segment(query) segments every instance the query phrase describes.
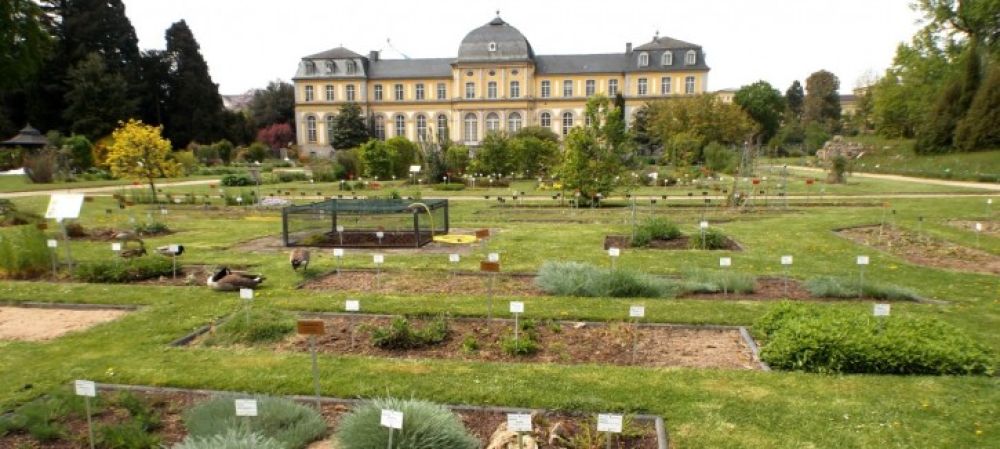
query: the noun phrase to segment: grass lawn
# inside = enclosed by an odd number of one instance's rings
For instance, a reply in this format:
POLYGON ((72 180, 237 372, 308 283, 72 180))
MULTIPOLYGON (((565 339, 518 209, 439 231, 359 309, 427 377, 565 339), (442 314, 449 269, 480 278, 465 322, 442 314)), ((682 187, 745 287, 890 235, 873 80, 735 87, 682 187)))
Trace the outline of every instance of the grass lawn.
MULTIPOLYGON (((404 360, 324 355, 320 357, 323 394, 353 398, 392 395, 453 403, 541 407, 592 411, 618 410, 654 413, 664 416, 674 448, 743 448, 1000 447, 1000 384, 997 377, 834 375, 802 373, 583 365, 485 363, 455 360, 404 360)), ((80 377, 106 382, 290 394, 310 394, 309 355, 252 348, 169 348, 166 343, 240 308, 237 294, 211 292, 205 287, 165 287, 2 281, 0 300, 106 304, 138 304, 146 307, 119 320, 48 342, 0 341, 0 409, 8 408, 80 377)), ((948 304, 895 303, 892 316, 935 317, 953 324, 985 345, 996 357, 1000 352, 1000 284, 996 276, 939 270, 915 265, 836 236, 832 228, 881 222, 882 207, 853 206, 795 208, 739 214, 727 210, 674 207, 644 208, 639 217, 656 214, 677 222, 685 233, 695 233, 701 216, 743 245, 741 252, 624 250, 617 266, 651 273, 674 274, 697 268, 717 269, 719 256, 732 256, 733 269, 759 275, 779 275, 781 254, 796 256, 790 275, 802 279, 819 275, 856 276, 855 255, 871 255, 866 279, 901 285, 948 304)), ((486 251, 500 252, 504 271, 534 271, 547 260, 571 260, 608 265, 602 244, 605 234, 630 232, 627 208, 556 210, 499 208, 485 201, 452 201, 452 227, 498 229, 488 246, 464 256, 459 269, 474 270, 486 251)), ((147 240, 147 247, 179 242, 187 247, 181 263, 250 265, 267 276, 254 305, 300 311, 341 311, 347 293, 296 289, 304 275, 290 271, 285 252, 245 251, 240 243, 281 232, 278 213, 234 208, 216 212, 174 205, 162 219, 176 234, 147 240)), ((629 304, 645 304, 647 322, 749 324, 780 303, 742 300, 736 296, 729 300, 692 300, 543 297, 526 299, 527 318, 615 321, 626 319, 629 304)), ((982 198, 893 199, 891 225, 921 229, 929 235, 973 247, 977 236, 947 224, 950 219, 984 220, 982 198)), ((365 312, 486 316, 486 297, 401 294, 390 295, 358 294, 365 312)), ((142 206, 119 210, 109 197, 85 205, 81 222, 87 227, 127 227, 130 219, 150 219, 142 206)), ((446 254, 388 253, 386 269, 447 271, 451 268, 446 254)), ((73 242, 72 252, 79 261, 113 258, 107 242, 73 242)), ((842 194, 907 191, 911 184, 879 181, 863 188, 847 186, 842 194)), ((348 250, 344 267, 371 268, 371 250, 348 250)), ((870 314, 871 302, 809 302, 813 308, 844 308, 870 314)), ((329 251, 314 251, 312 275, 335 267, 329 251)), ((982 234, 978 243, 983 250, 1000 256, 1000 238, 982 234)), ((14 200, 22 209, 43 211, 48 199, 37 197, 14 200)), ((180 192, 209 192, 208 186, 168 189, 180 192)), ((302 183, 295 188, 318 188, 302 183)))

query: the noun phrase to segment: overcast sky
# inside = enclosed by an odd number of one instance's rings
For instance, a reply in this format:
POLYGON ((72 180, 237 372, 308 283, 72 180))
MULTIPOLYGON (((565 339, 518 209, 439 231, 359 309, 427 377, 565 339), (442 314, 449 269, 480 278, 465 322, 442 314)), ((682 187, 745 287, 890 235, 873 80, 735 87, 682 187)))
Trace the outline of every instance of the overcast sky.
POLYGON ((211 75, 224 95, 264 86, 270 79, 290 80, 301 57, 341 45, 365 55, 369 50, 388 50, 387 37, 398 51, 410 57, 454 57, 463 36, 492 19, 499 8, 502 17, 526 36, 537 54, 623 53, 626 41, 639 45, 649 41, 657 30, 663 35, 702 45, 710 68, 709 89, 735 88, 764 78, 783 92, 794 79, 804 80, 809 74, 822 68, 833 72, 841 79, 841 93, 851 90, 862 75, 871 70, 881 73, 890 63, 898 43, 908 41, 917 29, 919 16, 909 8, 910 0, 616 0, 605 1, 361 0, 342 1, 326 0, 123 0, 143 48, 164 48, 164 32, 171 23, 184 18, 192 29, 211 70, 211 75))

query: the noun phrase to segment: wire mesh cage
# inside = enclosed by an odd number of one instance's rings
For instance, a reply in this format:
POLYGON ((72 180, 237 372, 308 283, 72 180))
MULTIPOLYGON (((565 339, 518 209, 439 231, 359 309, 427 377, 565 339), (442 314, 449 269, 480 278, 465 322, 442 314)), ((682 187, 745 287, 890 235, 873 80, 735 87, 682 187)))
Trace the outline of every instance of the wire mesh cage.
POLYGON ((433 241, 435 235, 447 234, 449 230, 448 200, 434 200, 414 201, 398 199, 369 199, 357 200, 331 199, 322 202, 285 207, 282 211, 282 234, 284 246, 347 247, 420 247, 433 241))

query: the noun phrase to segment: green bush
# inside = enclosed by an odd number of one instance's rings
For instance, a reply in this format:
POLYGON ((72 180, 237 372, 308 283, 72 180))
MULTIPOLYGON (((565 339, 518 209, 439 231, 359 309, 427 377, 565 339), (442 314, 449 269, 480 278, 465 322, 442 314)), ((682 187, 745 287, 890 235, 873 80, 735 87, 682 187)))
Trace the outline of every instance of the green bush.
POLYGON ((220 433, 209 437, 196 437, 188 436, 183 441, 172 446, 172 449, 286 449, 284 445, 273 439, 265 437, 257 433, 253 433, 237 430, 239 429, 227 429, 224 433, 220 433))
POLYGON ((529 334, 521 334, 517 340, 511 335, 504 337, 501 343, 501 348, 506 355, 513 356, 529 356, 535 354, 539 349, 537 340, 529 334))
POLYGON ((712 270, 696 270, 687 274, 681 284, 681 289, 686 292, 691 293, 719 293, 723 292, 736 293, 751 293, 755 291, 757 278, 754 275, 726 270, 710 271, 712 270))
POLYGON ((276 342, 282 340, 294 331, 296 320, 292 314, 279 310, 254 307, 249 310, 249 321, 243 311, 233 315, 228 320, 216 327, 211 335, 204 340, 204 344, 209 346, 238 344, 251 345, 276 342))
POLYGON ((637 227, 635 235, 630 244, 635 247, 643 247, 647 246, 654 240, 671 240, 681 237, 680 229, 674 224, 662 218, 655 217, 647 220, 637 227))
POLYGON ((952 326, 937 320, 903 316, 894 316, 879 320, 868 313, 830 308, 820 309, 786 303, 771 311, 755 323, 755 331, 764 341, 761 359, 775 368, 808 372, 937 375, 992 375, 995 361, 991 359, 985 348, 952 326))
POLYGON ((26 432, 39 442, 54 441, 62 438, 67 434, 67 429, 61 422, 67 414, 65 407, 58 402, 51 399, 39 399, 24 405, 11 414, 0 416, 0 435, 17 432, 26 432))
POLYGON ((169 228, 164 222, 154 221, 136 223, 133 227, 133 231, 140 235, 145 236, 157 235, 170 232, 169 228))
POLYGON ((102 283, 123 283, 132 282, 172 275, 173 271, 173 265, 171 260, 163 257, 155 256, 150 256, 124 260, 115 259, 110 261, 88 262, 78 264, 75 270, 74 276, 83 282, 102 283))
POLYGON ((444 341, 449 335, 449 330, 447 322, 444 318, 440 317, 429 323, 422 329, 414 329, 405 317, 395 317, 388 327, 376 327, 371 330, 371 340, 375 346, 384 349, 411 349, 438 344, 444 341))
POLYGON ((575 262, 549 262, 542 265, 535 280, 536 285, 548 294, 564 296, 593 297, 669 297, 676 293, 675 285, 659 279, 626 270, 613 270, 601 269, 591 265, 575 262))
POLYGON ((824 276, 807 279, 805 286, 812 296, 820 298, 859 298, 859 290, 863 290, 863 298, 894 301, 917 301, 923 298, 914 291, 896 285, 867 282, 859 289, 860 279, 856 279, 824 276))
POLYGON ((221 180, 221 184, 224 186, 236 187, 241 186, 247 186, 254 185, 254 182, 247 176, 240 174, 230 174, 225 176, 221 180))
POLYGON ((8 199, 0 199, 0 226, 15 226, 27 224, 41 223, 45 221, 43 217, 35 213, 21 210, 12 202, 8 199))
POLYGON ((448 183, 446 184, 442 183, 440 184, 434 184, 432 187, 433 190, 438 191, 462 191, 467 187, 463 184, 459 183, 448 183))
POLYGON ((5 278, 28 279, 40 276, 50 269, 51 261, 51 254, 44 234, 34 226, 23 226, 11 232, 7 232, 0 236, 0 270, 5 278))
POLYGON ((689 247, 693 249, 720 250, 728 248, 728 240, 726 236, 716 229, 710 228, 691 236, 689 247))
POLYGON ((467 432, 458 418, 445 407, 425 401, 387 398, 373 400, 359 405, 343 417, 334 435, 340 449, 382 449, 388 446, 388 430, 380 426, 381 410, 386 409, 399 411, 404 414, 403 428, 394 432, 392 449, 475 449, 481 446, 479 441, 467 432))
POLYGON ((184 421, 190 439, 210 439, 220 435, 226 435, 234 430, 247 434, 257 434, 277 441, 283 449, 300 449, 323 436, 326 431, 326 423, 322 416, 315 409, 284 398, 264 397, 257 397, 258 415, 252 419, 235 416, 234 397, 222 396, 198 404, 184 413, 184 421))
POLYGON ((102 449, 159 449, 161 446, 161 441, 159 437, 145 428, 143 424, 137 421, 126 421, 121 423, 97 425, 95 429, 95 447, 102 449))

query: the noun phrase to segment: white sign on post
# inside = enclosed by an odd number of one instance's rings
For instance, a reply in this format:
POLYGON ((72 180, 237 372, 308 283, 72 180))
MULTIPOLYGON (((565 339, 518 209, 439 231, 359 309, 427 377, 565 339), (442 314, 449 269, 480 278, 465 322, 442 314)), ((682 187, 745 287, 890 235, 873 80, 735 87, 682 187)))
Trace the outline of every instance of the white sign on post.
POLYGON ((74 383, 75 390, 75 394, 79 396, 90 397, 96 397, 96 383, 92 381, 84 380, 76 380, 74 383))
POLYGON ((500 258, 500 257, 499 253, 489 253, 488 256, 488 261, 491 262, 499 262, 500 258))
POLYGON ((610 257, 619 257, 620 255, 620 248, 615 247, 611 247, 608 251, 610 257))
POLYGON ((522 302, 517 301, 513 301, 511 302, 510 303, 510 313, 515 314, 520 313, 524 313, 524 303, 522 302))
POLYGON ((344 250, 341 248, 334 248, 333 251, 333 256, 336 257, 344 257, 344 250))
POLYGON ((873 307, 873 316, 880 317, 889 316, 891 311, 891 304, 875 304, 873 307))
POLYGON ((382 254, 377 254, 373 255, 373 260, 375 264, 380 265, 384 263, 384 255, 382 254))
POLYGON ((516 413, 507 413, 507 430, 513 432, 531 432, 533 429, 532 422, 530 414, 516 413))
POLYGON ((729 257, 721 257, 719 263, 720 267, 730 267, 732 264, 732 259, 729 257))
POLYGON ((607 414, 598 414, 598 420, 597 431, 602 432, 621 433, 623 425, 623 415, 607 414))
POLYGON ((709 227, 709 223, 706 221, 701 221, 699 224, 700 229, 706 229, 709 227))
POLYGON ((634 305, 629 307, 629 318, 643 318, 645 314, 645 307, 640 305, 634 305))
POLYGON ((80 194, 53 194, 50 198, 50 202, 45 214, 45 218, 58 220, 69 219, 74 219, 79 217, 81 207, 84 201, 84 195, 80 194))
POLYGON ((449 255, 449 261, 452 263, 459 263, 460 261, 460 255, 458 254, 454 254, 454 253, 449 255))
POLYGON ((978 222, 976 223, 975 224, 975 229, 977 232, 981 232, 983 228, 983 227, 982 223, 978 222))
POLYGON ((857 265, 869 265, 869 256, 857 256, 857 265))
POLYGON ((421 170, 421 166, 419 165, 411 165, 409 168, 409 172, 412 173, 419 173, 421 170))
POLYGON ((382 231, 378 231, 376 232, 376 236, 378 239, 382 239, 384 236, 384 232, 382 231))
POLYGON ((345 229, 343 225, 337 225, 336 227, 336 231, 339 233, 343 233, 345 229))
POLYGON ((239 292, 240 298, 240 299, 247 300, 252 300, 254 297, 254 290, 249 288, 241 288, 239 292))
POLYGON ((382 409, 381 414, 380 425, 387 428, 401 430, 403 427, 403 413, 399 411, 389 410, 382 409))
POLYGON ((360 310, 360 301, 358 300, 350 300, 350 299, 345 301, 345 310, 349 312, 359 312, 360 310))
POLYGON ((168 252, 173 254, 177 254, 179 251, 179 245, 177 244, 172 244, 168 246, 168 252))
POLYGON ((120 252, 122 249, 122 244, 118 242, 115 242, 111 244, 111 250, 115 252, 120 252))
POLYGON ((786 256, 781 256, 781 264, 784 265, 792 265, 793 263, 793 256, 789 255, 784 255, 786 256))
POLYGON ((234 401, 235 409, 235 415, 239 417, 254 417, 258 416, 258 408, 257 401, 253 399, 237 399, 234 401))
POLYGON ((48 239, 47 242, 47 247, 50 248, 57 248, 58 244, 58 241, 54 239, 48 239))

